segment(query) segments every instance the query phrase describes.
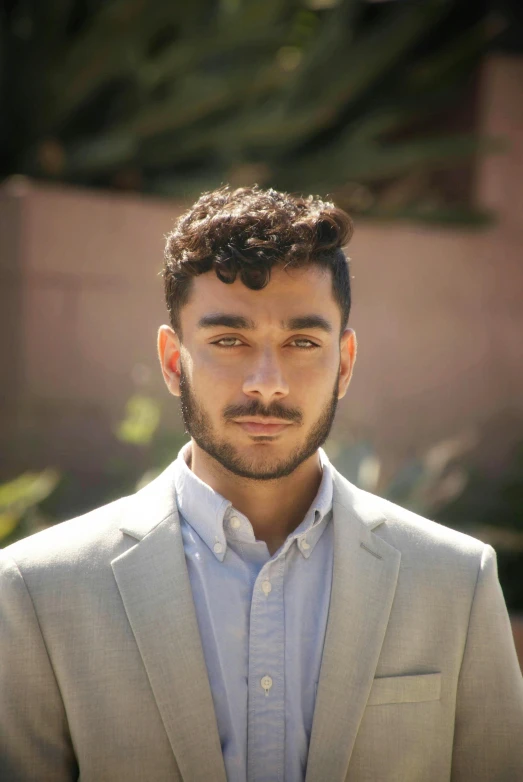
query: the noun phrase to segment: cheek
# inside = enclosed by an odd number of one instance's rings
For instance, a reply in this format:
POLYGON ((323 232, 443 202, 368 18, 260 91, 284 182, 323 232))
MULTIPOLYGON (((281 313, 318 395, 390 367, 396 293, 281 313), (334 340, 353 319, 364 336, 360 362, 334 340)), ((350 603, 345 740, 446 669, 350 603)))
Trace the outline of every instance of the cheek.
POLYGON ((321 393, 323 387, 330 389, 339 373, 339 355, 331 353, 319 356, 317 360, 305 363, 292 368, 292 384, 298 392, 304 391, 306 393, 313 391, 313 393, 321 393))
POLYGON ((194 392, 200 403, 212 417, 220 417, 223 409, 233 401, 237 401, 239 393, 242 387, 241 377, 237 370, 212 361, 206 354, 194 356, 191 381, 194 392))
POLYGON ((245 368, 240 362, 236 362, 236 364, 214 361, 206 355, 195 359, 193 370, 194 382, 209 396, 222 396, 239 386, 241 388, 243 375, 245 368))

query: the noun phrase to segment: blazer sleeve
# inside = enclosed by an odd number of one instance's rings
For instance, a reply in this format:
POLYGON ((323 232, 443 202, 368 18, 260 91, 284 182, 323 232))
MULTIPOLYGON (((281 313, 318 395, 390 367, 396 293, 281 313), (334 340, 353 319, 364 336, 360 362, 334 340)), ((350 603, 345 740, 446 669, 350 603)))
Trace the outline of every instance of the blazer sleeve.
POLYGON ((498 580, 496 554, 491 546, 485 545, 479 570, 470 616, 467 637, 458 684, 452 770, 451 782, 491 782, 512 782, 523 779, 523 681, 515 649, 511 627, 502 591, 498 580))
POLYGON ((0 551, 0 779, 12 782, 70 782, 78 779, 78 770, 68 731, 65 710, 32 600, 19 569, 14 561, 4 552, 0 551))

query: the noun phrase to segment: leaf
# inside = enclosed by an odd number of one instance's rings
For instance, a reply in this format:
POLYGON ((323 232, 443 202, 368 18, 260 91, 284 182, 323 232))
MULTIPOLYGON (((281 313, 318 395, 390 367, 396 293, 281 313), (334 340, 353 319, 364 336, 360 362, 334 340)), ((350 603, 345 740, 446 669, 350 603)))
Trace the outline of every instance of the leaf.
POLYGON ((43 4, 17 4, 29 16, 30 40, 18 39, 9 25, 3 25, 0 69, 11 77, 3 80, 0 109, 4 147, 2 176, 18 173, 50 177, 84 185, 115 186, 120 171, 137 171, 133 187, 161 194, 193 194, 196 183, 226 179, 230 172, 262 170, 275 173, 262 184, 290 190, 341 191, 353 182, 368 190, 374 202, 361 211, 374 219, 416 219, 450 225, 479 224, 489 216, 468 206, 456 208, 429 192, 431 180, 425 173, 455 165, 457 161, 494 151, 493 144, 463 138, 429 139, 411 135, 417 122, 437 115, 461 98, 463 86, 473 76, 488 33, 477 12, 453 26, 460 0, 426 0, 414 3, 389 3, 372 7, 363 0, 332 0, 322 5, 282 0, 202 0, 190 3, 166 3, 161 0, 98 0, 77 6, 73 0, 51 0, 43 4), (420 184, 412 204, 402 179, 413 173, 420 184), (392 143, 390 136, 408 131, 413 140, 392 143), (382 185, 397 195, 380 203, 382 185), (76 12, 76 27, 71 27, 72 9, 76 12))
POLYGON ((0 541, 8 537, 16 528, 19 522, 20 517, 15 514, 5 512, 0 514, 0 541))
POLYGON ((386 211, 378 208, 370 208, 363 213, 363 218, 374 221, 399 221, 420 222, 432 225, 437 225, 459 229, 466 227, 479 229, 490 226, 495 220, 495 215, 491 210, 456 205, 447 207, 441 206, 429 207, 422 204, 413 204, 386 211))
POLYGON ((293 90, 283 96, 271 114, 264 116, 262 112, 246 127, 245 132, 251 144, 273 142, 277 135, 279 144, 285 147, 298 138, 309 136, 334 123, 340 112, 355 102, 378 81, 384 78, 398 59, 405 57, 408 51, 446 12, 445 4, 435 0, 428 0, 422 5, 388 13, 368 31, 351 40, 341 37, 339 45, 327 48, 328 62, 324 68, 315 73, 315 83, 308 77, 306 60, 296 77, 297 83, 293 90), (297 96, 304 92, 307 97, 297 102, 297 96), (303 79, 303 90, 299 85, 299 78, 303 79))
POLYGON ((401 175, 417 167, 421 170, 442 170, 451 166, 457 162, 479 154, 489 154, 504 150, 505 146, 501 139, 489 137, 480 137, 467 134, 413 140, 409 142, 391 144, 371 143, 353 143, 348 130, 345 137, 325 151, 318 151, 301 160, 293 168, 282 165, 280 169, 283 180, 292 178, 297 181, 297 187, 307 189, 313 181, 317 186, 330 189, 347 181, 368 182, 375 180, 382 180, 401 175))
POLYGON ((119 425, 116 430, 116 435, 121 441, 137 445, 145 445, 151 442, 153 436, 157 429, 160 419, 160 409, 158 404, 154 399, 140 395, 135 395, 127 401, 125 418, 119 425))
POLYGON ((52 494, 60 481, 61 475, 57 470, 47 469, 39 473, 28 472, 6 483, 0 484, 0 540, 6 537, 14 530, 25 513, 52 494))

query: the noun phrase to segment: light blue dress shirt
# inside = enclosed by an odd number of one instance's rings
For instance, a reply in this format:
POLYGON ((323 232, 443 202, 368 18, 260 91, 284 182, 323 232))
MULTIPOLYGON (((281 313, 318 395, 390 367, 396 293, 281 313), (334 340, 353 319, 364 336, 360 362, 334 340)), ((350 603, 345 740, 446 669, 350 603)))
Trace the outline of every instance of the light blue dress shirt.
POLYGON ((234 508, 230 502, 196 477, 185 461, 189 443, 180 452, 176 461, 175 482, 184 548, 215 711, 228 782, 304 782, 332 583, 333 541, 332 506, 333 484, 330 464, 324 451, 319 449, 323 475, 317 495, 301 524, 289 535, 281 547, 271 556, 265 542, 256 540, 250 521, 234 508))

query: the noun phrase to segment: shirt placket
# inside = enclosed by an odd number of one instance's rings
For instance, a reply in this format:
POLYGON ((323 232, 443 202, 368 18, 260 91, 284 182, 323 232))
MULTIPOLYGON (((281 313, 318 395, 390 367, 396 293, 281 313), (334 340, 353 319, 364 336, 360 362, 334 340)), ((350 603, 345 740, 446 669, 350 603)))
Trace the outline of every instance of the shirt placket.
POLYGON ((248 782, 284 782, 285 742, 285 713, 284 638, 285 628, 283 590, 285 557, 283 551, 277 559, 269 561, 260 571, 254 585, 250 616, 248 694, 248 745, 247 758, 248 782))

